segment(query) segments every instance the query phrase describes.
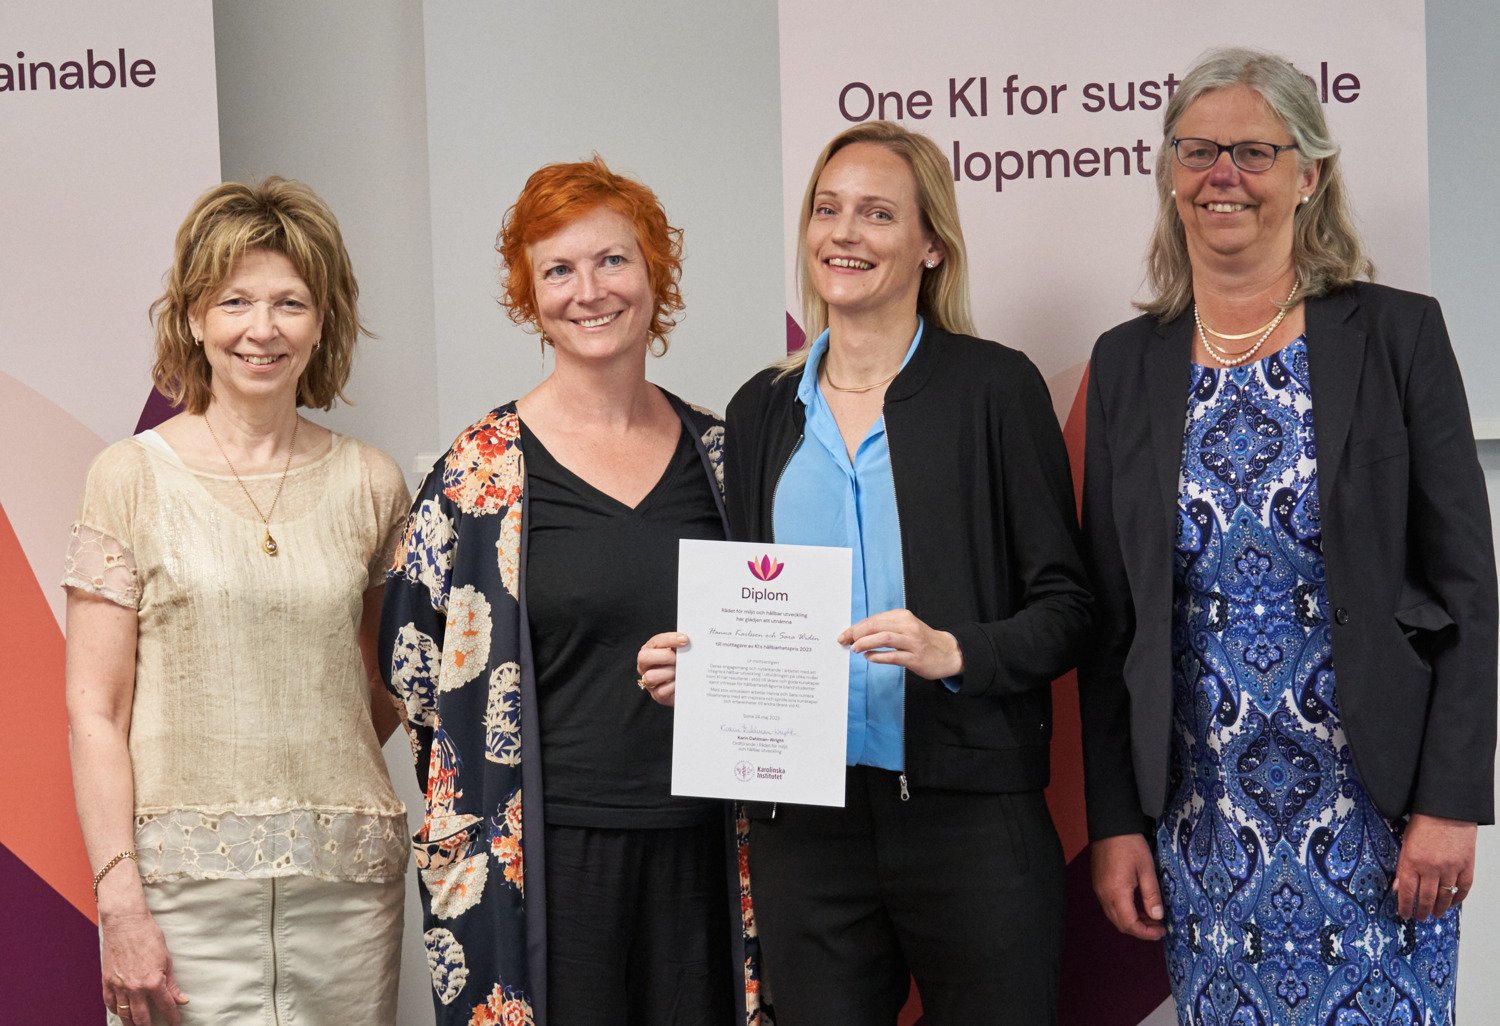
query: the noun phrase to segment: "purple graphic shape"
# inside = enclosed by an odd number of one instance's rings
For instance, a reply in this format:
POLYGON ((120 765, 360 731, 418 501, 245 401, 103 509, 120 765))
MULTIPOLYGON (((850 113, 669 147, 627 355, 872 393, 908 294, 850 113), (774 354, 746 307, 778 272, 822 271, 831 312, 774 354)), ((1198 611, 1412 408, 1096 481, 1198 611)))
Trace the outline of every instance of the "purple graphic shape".
POLYGON ((786 349, 789 354, 801 349, 807 341, 805 333, 789 311, 786 315, 786 349))
POLYGON ((135 429, 135 434, 155 427, 182 410, 182 406, 174 405, 159 392, 153 389, 146 401, 135 429))
POLYGON ((10 1011, 20 1014, 28 1004, 39 1017, 28 1021, 68 1024, 103 1024, 105 1017, 101 994, 98 932, 92 923, 13 853, 0 844, 0 891, 7 926, 0 930, 0 991, 8 995, 10 1011))
POLYGON ((1067 905, 1058 1026, 1136 1026, 1171 995, 1162 943, 1133 939, 1118 932, 1103 914, 1092 888, 1090 850, 1087 846, 1066 866, 1067 905))

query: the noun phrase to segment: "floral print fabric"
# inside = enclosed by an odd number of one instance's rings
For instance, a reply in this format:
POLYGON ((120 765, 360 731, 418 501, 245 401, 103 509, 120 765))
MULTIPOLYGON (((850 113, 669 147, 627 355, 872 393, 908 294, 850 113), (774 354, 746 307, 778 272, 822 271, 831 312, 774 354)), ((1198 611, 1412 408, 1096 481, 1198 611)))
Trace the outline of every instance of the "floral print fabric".
MULTIPOLYGON (((424 906, 424 936, 439 1026, 529 1026, 540 1021, 535 970, 528 962, 528 928, 545 921, 537 882, 528 906, 527 861, 541 871, 540 795, 524 801, 523 778, 541 764, 535 744, 523 745, 525 724, 534 723, 535 691, 524 610, 525 465, 515 404, 507 404, 465 429, 429 474, 417 495, 388 577, 381 635, 381 661, 409 734, 425 805, 422 829, 412 838, 424 906)), ((668 397, 697 440, 707 473, 722 478, 722 426, 715 418, 668 397)), ((758 985, 751 970, 746 983, 747 1024, 759 1023, 758 985)), ((747 880, 741 879, 749 968, 753 970, 753 933, 747 880)))
POLYGON ((1194 366, 1180 481, 1172 635, 1174 701, 1170 796, 1157 830, 1157 857, 1168 913, 1167 960, 1180 1023, 1184 1026, 1445 1026, 1452 1023, 1460 912, 1415 923, 1396 917, 1393 883, 1403 824, 1382 819, 1359 781, 1339 717, 1321 546, 1314 425, 1305 339, 1246 367, 1222 370, 1194 366))

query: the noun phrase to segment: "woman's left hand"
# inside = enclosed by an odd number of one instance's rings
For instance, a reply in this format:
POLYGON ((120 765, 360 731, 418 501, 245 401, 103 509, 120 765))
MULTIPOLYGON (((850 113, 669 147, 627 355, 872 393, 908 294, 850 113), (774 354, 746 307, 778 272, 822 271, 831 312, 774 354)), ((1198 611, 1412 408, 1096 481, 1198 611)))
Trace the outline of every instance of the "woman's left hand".
POLYGON ((637 654, 636 665, 638 676, 636 683, 643 690, 659 705, 670 707, 675 706, 675 671, 678 649, 686 646, 689 642, 688 636, 679 632, 666 632, 655 635, 644 644, 637 654))
POLYGON ((870 662, 900 665, 927 680, 938 680, 958 676, 963 671, 963 655, 956 638, 951 632, 934 630, 907 609, 896 609, 870 616, 844 630, 837 639, 839 644, 851 646, 854 652, 863 654, 870 662))
POLYGON ((1461 904, 1473 884, 1477 827, 1475 823, 1415 813, 1410 818, 1403 836, 1394 884, 1400 917, 1421 919, 1443 916, 1452 905, 1461 904))

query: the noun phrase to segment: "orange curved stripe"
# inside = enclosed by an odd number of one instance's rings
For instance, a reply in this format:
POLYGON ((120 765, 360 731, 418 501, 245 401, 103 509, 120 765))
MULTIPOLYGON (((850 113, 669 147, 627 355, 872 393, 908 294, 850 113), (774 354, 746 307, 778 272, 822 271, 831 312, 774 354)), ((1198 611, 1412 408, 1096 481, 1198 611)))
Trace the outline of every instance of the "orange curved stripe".
MULTIPOLYGON (((1061 840, 1065 859, 1071 862, 1088 844, 1081 751, 1081 732, 1076 673, 1071 671, 1053 683, 1053 700, 1052 779, 1046 794, 1049 806, 1061 840)), ((1088 371, 1086 367, 1062 430, 1069 455, 1076 500, 1081 505, 1085 406, 1088 371)))
POLYGON ((0 623, 7 625, 1 657, 14 683, 12 691, 23 714, 16 722, 25 729, 11 731, 6 744, 0 744, 0 780, 4 780, 9 798, 0 805, 0 841, 92 922, 97 920, 90 884, 91 874, 75 812, 68 754, 67 718, 64 695, 64 648, 62 634, 2 505, 0 509, 0 577, 8 585, 0 591, 0 623))

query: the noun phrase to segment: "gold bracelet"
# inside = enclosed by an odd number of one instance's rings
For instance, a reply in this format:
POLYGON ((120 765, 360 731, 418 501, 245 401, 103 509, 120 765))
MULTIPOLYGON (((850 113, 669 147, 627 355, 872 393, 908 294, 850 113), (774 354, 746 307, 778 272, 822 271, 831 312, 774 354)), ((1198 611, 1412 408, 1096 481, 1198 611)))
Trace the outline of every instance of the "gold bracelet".
POLYGON ((92 881, 93 894, 97 903, 98 898, 98 888, 103 878, 122 861, 127 859, 134 860, 139 864, 138 855, 136 851, 132 849, 120 852, 107 861, 95 874, 92 881))

